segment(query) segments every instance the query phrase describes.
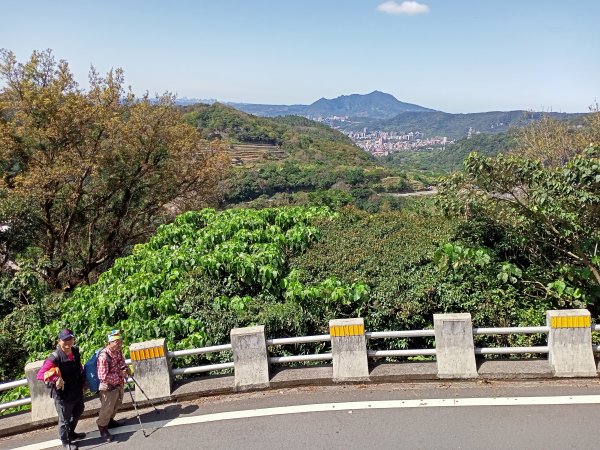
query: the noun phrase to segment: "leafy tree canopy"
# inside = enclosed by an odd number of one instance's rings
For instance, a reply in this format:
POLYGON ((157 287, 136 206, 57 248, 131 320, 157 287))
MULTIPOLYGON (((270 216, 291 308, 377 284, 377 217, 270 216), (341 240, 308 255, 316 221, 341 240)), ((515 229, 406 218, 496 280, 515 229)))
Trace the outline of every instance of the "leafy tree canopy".
POLYGON ((326 208, 274 208, 261 210, 233 209, 217 213, 211 209, 181 214, 172 224, 161 226, 148 243, 137 245, 131 255, 117 260, 112 268, 102 274, 96 284, 80 287, 62 304, 62 317, 40 331, 32 328, 27 344, 30 355, 42 356, 50 346, 59 329, 69 325, 78 335, 84 352, 88 354, 104 342, 107 331, 115 327, 124 329, 130 342, 166 337, 171 348, 185 348, 225 342, 232 327, 265 324, 269 333, 314 332, 314 326, 325 327, 324 310, 335 316, 341 306, 364 302, 368 296, 368 288, 358 283, 343 284, 330 278, 309 286, 300 282, 298 271, 290 271, 288 264, 290 256, 301 253, 321 235, 313 223, 317 218, 330 219, 333 214, 326 208))
POLYGON ((87 91, 79 88, 66 62, 56 61, 51 51, 34 52, 26 63, 19 63, 12 52, 3 49, 0 53, 0 199, 0 225, 10 229, 3 254, 13 256, 27 246, 41 248, 41 273, 52 288, 68 289, 90 280, 130 246, 146 238, 164 216, 181 204, 199 206, 212 200, 216 183, 227 164, 221 153, 201 138, 194 128, 184 123, 169 94, 152 99, 148 95, 138 98, 125 88, 122 69, 112 70, 103 78, 92 68, 87 91))
POLYGON ((485 217, 516 238, 521 256, 545 268, 535 281, 550 294, 572 299, 582 299, 594 305, 600 297, 600 147, 590 147, 571 159, 564 165, 547 167, 539 160, 526 159, 515 155, 500 155, 494 158, 486 158, 473 153, 465 160, 464 171, 445 180, 440 189, 440 203, 447 211, 464 215, 468 218, 485 217))

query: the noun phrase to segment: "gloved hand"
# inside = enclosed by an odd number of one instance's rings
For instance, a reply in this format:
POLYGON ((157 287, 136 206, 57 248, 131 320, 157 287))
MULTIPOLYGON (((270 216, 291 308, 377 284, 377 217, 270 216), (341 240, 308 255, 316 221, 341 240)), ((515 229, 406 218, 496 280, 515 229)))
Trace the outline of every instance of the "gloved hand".
POLYGON ((61 390, 64 389, 64 384, 65 384, 63 379, 62 378, 58 378, 56 381, 55 385, 57 390, 61 390))

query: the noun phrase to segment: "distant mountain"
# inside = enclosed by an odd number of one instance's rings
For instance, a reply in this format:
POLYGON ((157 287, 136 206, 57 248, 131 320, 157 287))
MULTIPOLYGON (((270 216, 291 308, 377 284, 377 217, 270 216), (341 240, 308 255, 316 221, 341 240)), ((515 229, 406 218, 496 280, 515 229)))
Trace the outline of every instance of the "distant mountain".
POLYGON ((366 95, 357 94, 345 95, 332 99, 322 98, 309 105, 272 105, 237 103, 227 103, 232 107, 254 115, 272 117, 286 115, 293 115, 317 117, 345 116, 358 118, 365 117, 376 119, 388 119, 404 112, 431 112, 436 111, 418 105, 402 102, 398 100, 392 95, 378 91, 374 91, 366 95))

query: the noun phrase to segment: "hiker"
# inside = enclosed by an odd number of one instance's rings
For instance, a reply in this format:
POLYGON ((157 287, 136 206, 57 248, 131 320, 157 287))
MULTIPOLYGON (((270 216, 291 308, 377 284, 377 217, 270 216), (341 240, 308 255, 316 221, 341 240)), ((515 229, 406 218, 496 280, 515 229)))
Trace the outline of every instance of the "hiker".
POLYGON ((85 380, 78 347, 74 346, 74 333, 68 329, 64 329, 59 333, 57 347, 44 362, 36 376, 37 380, 44 381, 51 390, 50 394, 54 401, 58 416, 58 432, 63 448, 78 449, 77 445, 73 441, 83 439, 86 434, 74 432, 78 421, 84 410, 83 389, 85 380))
POLYGON ((107 442, 112 442, 112 436, 108 429, 120 426, 118 422, 114 420, 117 411, 122 404, 124 392, 124 380, 130 373, 122 353, 122 335, 120 330, 112 330, 108 335, 108 342, 104 349, 99 352, 97 365, 98 371, 98 377, 100 381, 99 391, 101 404, 99 416, 96 422, 102 438, 107 442))

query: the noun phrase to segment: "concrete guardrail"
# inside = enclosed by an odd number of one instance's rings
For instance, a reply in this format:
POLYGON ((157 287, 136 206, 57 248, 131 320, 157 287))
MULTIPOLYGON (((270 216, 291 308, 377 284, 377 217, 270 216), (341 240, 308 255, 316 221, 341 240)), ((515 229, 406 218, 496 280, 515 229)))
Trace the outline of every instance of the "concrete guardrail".
MULTIPOLYGON (((598 377, 598 368, 593 352, 600 352, 600 345, 592 345, 592 332, 600 332, 600 325, 592 324, 589 310, 546 311, 546 326, 490 328, 473 327, 469 313, 446 314, 434 314, 434 329, 377 332, 364 330, 363 318, 331 320, 328 335, 266 339, 264 326, 233 329, 230 334, 231 343, 195 349, 169 351, 164 338, 130 345, 130 354, 136 380, 150 399, 169 399, 173 389, 174 377, 233 369, 233 391, 270 388, 271 383, 271 366, 278 364, 323 361, 332 363, 331 382, 364 382, 370 379, 369 359, 422 356, 435 357, 436 377, 440 379, 475 379, 479 377, 476 355, 537 354, 546 355, 551 377, 598 377), (547 334, 547 345, 527 347, 474 347, 474 335, 506 335, 511 334, 547 334), (433 348, 373 350, 368 349, 368 341, 380 339, 417 338, 432 338, 433 348), (175 358, 219 352, 232 352, 232 361, 184 368, 171 368, 171 361, 175 358), (320 342, 330 343, 332 351, 311 355, 270 356, 270 347, 320 342)), ((32 403, 31 421, 56 417, 55 409, 44 385, 34 378, 43 361, 36 361, 25 366, 26 379, 0 384, 0 391, 28 385, 32 397, 0 404, 0 410, 32 403)), ((144 399, 136 386, 136 398, 140 401, 144 399)))

